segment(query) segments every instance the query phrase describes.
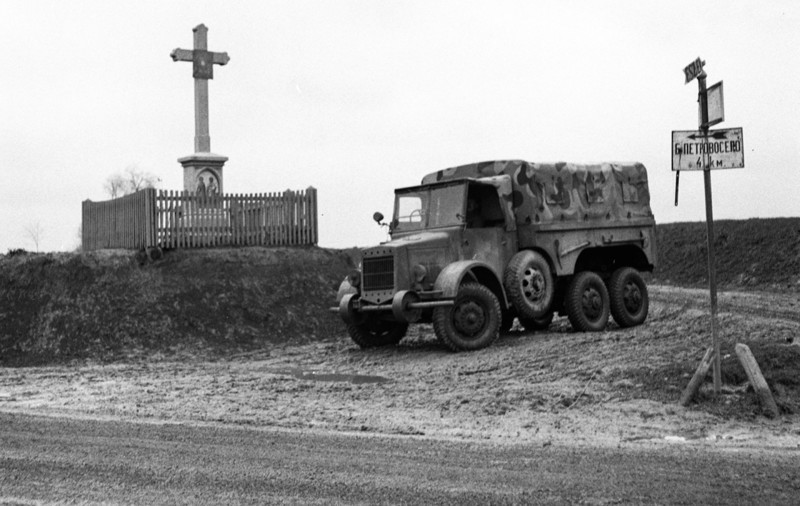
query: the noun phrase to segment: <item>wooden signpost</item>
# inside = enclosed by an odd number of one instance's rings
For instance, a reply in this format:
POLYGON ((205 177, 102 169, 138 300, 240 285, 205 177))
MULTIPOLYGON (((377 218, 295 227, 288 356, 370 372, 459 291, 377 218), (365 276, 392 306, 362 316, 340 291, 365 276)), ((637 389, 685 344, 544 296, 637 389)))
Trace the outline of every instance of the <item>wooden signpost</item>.
MULTIPOLYGON (((710 131, 709 127, 724 121, 724 109, 722 81, 707 89, 706 83, 705 62, 698 58, 683 69, 687 84, 696 78, 698 82, 699 131, 672 131, 672 170, 676 172, 675 206, 678 201, 678 177, 681 170, 702 170, 704 177, 707 230, 708 270, 711 308, 711 325, 713 344, 706 352, 697 370, 681 396, 680 403, 685 406, 690 403, 712 366, 714 393, 719 396, 721 389, 721 357, 717 318, 717 297, 713 216, 711 182, 711 169, 744 168, 743 132, 741 128, 710 131)), ((749 348, 743 344, 736 344, 735 351, 767 415, 771 417, 779 417, 780 411, 758 366, 749 348)))
MULTIPOLYGON (((719 394, 721 390, 721 362, 717 318, 717 296, 712 196, 711 183, 711 169, 743 167, 743 145, 741 129, 735 129, 710 132, 710 126, 724 121, 724 108, 721 82, 708 89, 706 85, 707 75, 703 69, 705 62, 698 58, 683 69, 687 84, 696 78, 698 82, 699 124, 699 132, 673 132, 673 144, 672 148, 673 160, 672 170, 676 172, 675 206, 678 202, 678 192, 679 176, 681 170, 702 170, 704 179, 707 232, 708 270, 711 312, 711 327, 713 344, 710 350, 713 355, 713 381, 715 394, 719 394)), ((694 394, 689 387, 699 388, 699 381, 692 381, 682 397, 682 403, 688 402, 694 394)), ((696 375, 704 376, 708 369, 709 356, 707 352, 696 375)))

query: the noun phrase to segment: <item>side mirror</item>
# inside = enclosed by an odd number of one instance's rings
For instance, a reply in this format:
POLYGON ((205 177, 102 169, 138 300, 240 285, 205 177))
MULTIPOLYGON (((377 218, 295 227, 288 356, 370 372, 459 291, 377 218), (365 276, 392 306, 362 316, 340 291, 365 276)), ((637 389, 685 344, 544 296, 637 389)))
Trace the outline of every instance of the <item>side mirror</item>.
POLYGON ((383 214, 379 212, 375 212, 373 215, 373 220, 377 222, 380 225, 384 218, 384 216, 383 214))

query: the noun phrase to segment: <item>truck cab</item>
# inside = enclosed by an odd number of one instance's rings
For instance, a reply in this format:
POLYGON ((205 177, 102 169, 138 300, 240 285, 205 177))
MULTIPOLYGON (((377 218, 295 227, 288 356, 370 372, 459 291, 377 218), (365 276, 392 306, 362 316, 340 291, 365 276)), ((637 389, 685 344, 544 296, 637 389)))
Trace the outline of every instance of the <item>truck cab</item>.
POLYGON ((418 256, 420 251, 431 254, 435 251, 440 251, 438 263, 431 258, 426 262, 430 267, 429 284, 433 282, 444 267, 451 262, 469 260, 482 262, 491 268, 499 278, 502 274, 504 267, 517 250, 516 225, 513 214, 507 207, 505 213, 498 189, 511 187, 510 176, 499 176, 494 178, 456 180, 400 189, 396 191, 394 211, 390 227, 392 240, 389 244, 397 242, 407 248, 412 257, 418 256), (428 244, 431 240, 439 246, 428 244))

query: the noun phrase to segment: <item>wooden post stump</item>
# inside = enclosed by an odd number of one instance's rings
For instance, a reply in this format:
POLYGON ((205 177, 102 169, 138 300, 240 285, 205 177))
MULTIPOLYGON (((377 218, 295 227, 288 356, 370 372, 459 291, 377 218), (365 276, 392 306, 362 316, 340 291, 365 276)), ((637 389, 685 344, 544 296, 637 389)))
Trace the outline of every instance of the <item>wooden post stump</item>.
POLYGON ((779 416, 779 410, 770 390, 751 351, 747 345, 739 343, 735 347, 735 351, 747 375, 750 382, 759 398, 762 407, 768 416, 774 418, 779 416))
POLYGON ((680 403, 683 406, 688 406, 698 391, 710 368, 713 362, 714 354, 714 348, 709 346, 698 368, 681 396, 680 403))

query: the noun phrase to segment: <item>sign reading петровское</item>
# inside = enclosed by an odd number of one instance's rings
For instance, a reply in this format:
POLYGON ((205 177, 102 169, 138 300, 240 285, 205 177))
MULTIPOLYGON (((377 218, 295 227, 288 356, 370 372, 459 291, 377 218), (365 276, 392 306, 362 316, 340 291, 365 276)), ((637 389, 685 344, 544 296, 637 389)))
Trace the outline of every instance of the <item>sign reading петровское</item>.
POLYGON ((731 128, 729 129, 709 130, 706 134, 702 131, 672 131, 672 171, 715 169, 744 168, 743 128, 731 128))

